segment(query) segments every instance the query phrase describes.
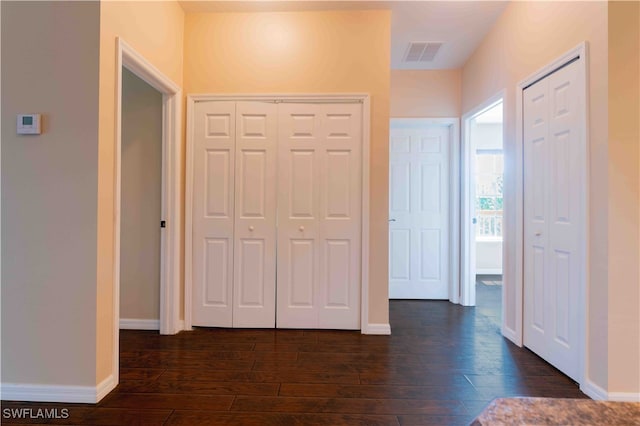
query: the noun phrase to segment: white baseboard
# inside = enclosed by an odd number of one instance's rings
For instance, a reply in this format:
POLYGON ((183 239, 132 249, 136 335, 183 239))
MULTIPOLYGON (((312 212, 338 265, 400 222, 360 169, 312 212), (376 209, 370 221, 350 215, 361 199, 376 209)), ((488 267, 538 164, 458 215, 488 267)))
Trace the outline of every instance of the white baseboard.
POLYGON ((640 402, 640 393, 626 392, 608 392, 608 401, 627 402, 640 402))
POLYGON ((594 400, 608 400, 608 394, 606 390, 601 387, 590 380, 586 379, 582 385, 580 386, 580 390, 588 396, 594 400))
POLYGON ((119 324, 120 329, 141 330, 160 330, 160 320, 140 319, 122 319, 121 317, 119 324))
POLYGON ((96 387, 96 403, 103 399, 107 395, 116 387, 118 383, 114 375, 110 375, 104 380, 96 387))
POLYGON ((112 375, 96 386, 45 385, 31 384, 1 383, 0 397, 2 400, 17 401, 42 402, 90 403, 97 403, 112 390, 116 387, 115 379, 112 375))
POLYGON ((640 392, 609 392, 598 385, 589 380, 586 380, 584 385, 581 386, 581 391, 591 398, 597 400, 623 402, 640 402, 640 392))
POLYGON ((368 323, 366 329, 363 330, 363 334, 378 335, 390 335, 391 331, 390 324, 380 324, 370 323, 369 325, 368 323))

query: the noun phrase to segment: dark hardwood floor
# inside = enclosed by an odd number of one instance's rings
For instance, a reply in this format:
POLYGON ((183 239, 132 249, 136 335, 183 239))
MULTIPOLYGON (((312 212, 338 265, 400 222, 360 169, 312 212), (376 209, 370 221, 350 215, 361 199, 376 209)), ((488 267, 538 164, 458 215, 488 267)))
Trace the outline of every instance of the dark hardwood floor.
POLYGON ((518 348, 501 337, 499 327, 499 288, 483 288, 478 284, 478 308, 467 308, 440 301, 394 301, 390 302, 391 336, 368 336, 346 331, 201 329, 168 337, 145 331, 121 331, 120 385, 98 405, 2 402, 3 423, 21 423, 26 421, 5 418, 6 408, 44 408, 68 409, 69 418, 47 421, 32 419, 31 423, 110 425, 287 425, 345 424, 352 425, 467 425, 493 397, 528 396, 586 398, 574 383, 527 349, 518 348))

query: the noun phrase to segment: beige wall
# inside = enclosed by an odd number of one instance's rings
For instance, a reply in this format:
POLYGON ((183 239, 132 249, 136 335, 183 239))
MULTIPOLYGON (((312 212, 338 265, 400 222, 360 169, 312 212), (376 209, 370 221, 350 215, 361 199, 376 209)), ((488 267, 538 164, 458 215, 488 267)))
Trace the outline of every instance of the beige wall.
MULTIPOLYGON (((640 320, 638 310, 640 294, 637 264, 640 257, 638 240, 628 235, 639 235, 638 172, 638 3, 574 2, 514 2, 509 5, 487 37, 465 66, 463 72, 463 113, 502 89, 506 89, 505 110, 507 169, 507 174, 513 174, 515 133, 515 84, 584 40, 589 43, 589 132, 590 142, 589 270, 587 342, 587 379, 610 392, 638 392, 640 388, 640 320)), ((511 212, 506 218, 506 233, 514 232, 514 180, 506 178, 506 205, 511 212)), ((515 293, 508 286, 506 312, 508 325, 515 326, 515 293)), ((514 248, 512 244, 506 247, 505 275, 514 276, 514 248)))
POLYGON ((391 77, 390 105, 391 117, 400 118, 429 117, 459 117, 461 113, 461 69, 450 70, 391 70, 391 77))
POLYGON ((120 263, 120 319, 148 319, 159 320, 160 282, 160 232, 161 210, 162 148, 162 115, 163 111, 162 94, 129 71, 124 69, 122 79, 122 169, 120 263))
POLYGON ((608 103, 609 135, 608 147, 609 159, 609 224, 608 228, 609 260, 608 294, 609 312, 608 330, 609 390, 620 392, 631 392, 640 393, 640 277, 637 266, 640 261, 640 238, 632 238, 639 235, 640 229, 639 213, 640 209, 639 162, 640 144, 640 2, 610 2, 608 7, 609 83, 608 103))
POLYGON ((98 47, 99 3, 13 2, 1 1, 2 147, 2 289, 2 383, 95 386, 96 245, 98 132, 98 47), (44 133, 39 136, 16 136, 16 113, 42 112, 44 133))
MULTIPOLYGON (((500 91, 506 89, 504 108, 506 172, 505 185, 505 235, 513 235, 515 228, 515 181, 514 177, 515 131, 515 87, 517 83, 585 40, 589 42, 590 150, 590 224, 589 259, 590 277, 588 311, 589 315, 587 360, 589 368, 587 378, 603 388, 607 386, 607 313, 608 250, 607 231, 608 224, 607 203, 608 180, 607 145, 608 130, 607 117, 608 50, 607 41, 607 2, 511 2, 489 33, 464 67, 462 78, 462 110, 463 114, 500 91)), ((513 237, 505 240, 505 282, 513 283, 515 272, 513 237)), ((515 328, 515 294, 513 285, 507 285, 505 289, 506 297, 505 312, 507 325, 515 328)))
POLYGON ((371 152, 370 297, 369 323, 388 323, 388 244, 387 227, 388 205, 388 156, 390 53, 390 11, 341 11, 335 12, 246 13, 221 13, 187 14, 185 28, 185 93, 310 93, 363 92, 371 94, 371 152))
POLYGON ((121 37, 175 83, 182 87, 182 69, 184 22, 184 14, 178 3, 173 1, 126 2, 102 1, 100 5, 100 40, 99 44, 100 60, 99 103, 100 118, 99 125, 98 168, 97 293, 97 363, 96 378, 98 383, 112 373, 114 321, 113 314, 113 282, 114 224, 113 220, 114 198, 114 183, 115 127, 116 111, 115 98, 116 76, 116 35, 121 37))

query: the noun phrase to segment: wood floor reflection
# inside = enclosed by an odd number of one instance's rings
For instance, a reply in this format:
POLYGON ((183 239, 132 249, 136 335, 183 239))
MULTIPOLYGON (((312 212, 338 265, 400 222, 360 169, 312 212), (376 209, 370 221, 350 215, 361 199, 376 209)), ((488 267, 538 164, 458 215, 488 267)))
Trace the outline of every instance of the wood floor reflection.
MULTIPOLYGON (((2 402, 2 408, 69 408, 69 419, 31 420, 27 423, 111 425, 277 425, 356 424, 377 425, 467 425, 489 401, 496 397, 523 396, 586 398, 575 383, 528 350, 517 347, 501 337, 499 327, 499 286, 487 289, 478 284, 478 297, 481 304, 475 308, 462 307, 441 301, 390 301, 391 336, 370 336, 347 331, 201 329, 165 337, 149 331, 121 331, 120 386, 97 405, 2 402)), ((24 420, 2 418, 4 423, 20 423, 24 420)))

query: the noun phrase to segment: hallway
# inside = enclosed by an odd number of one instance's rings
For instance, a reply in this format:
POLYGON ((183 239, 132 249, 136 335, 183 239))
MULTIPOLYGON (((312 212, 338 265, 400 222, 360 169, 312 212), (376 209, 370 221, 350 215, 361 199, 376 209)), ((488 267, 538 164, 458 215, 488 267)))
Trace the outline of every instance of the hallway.
MULTIPOLYGON (((120 386, 97 405, 2 402, 2 408, 69 408, 69 419, 49 420, 56 424, 140 424, 195 425, 209 424, 248 425, 318 424, 467 425, 493 397, 530 396, 585 398, 573 382, 526 349, 520 349, 502 338, 490 310, 467 308, 441 301, 390 301, 392 336, 374 336, 342 331, 198 329, 173 336, 162 336, 150 331, 121 331, 121 369, 120 386)), ((3 419, 7 424, 18 421, 3 419)))

